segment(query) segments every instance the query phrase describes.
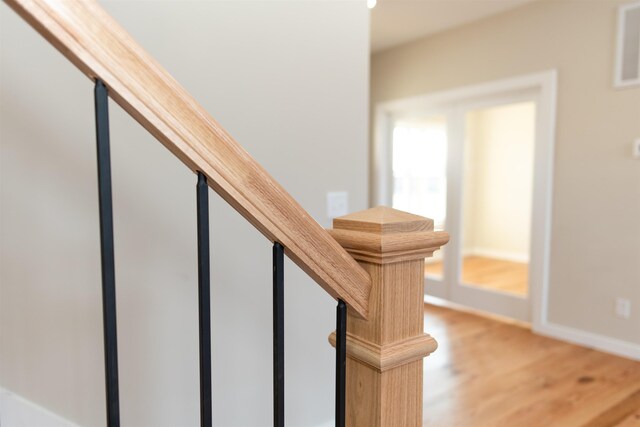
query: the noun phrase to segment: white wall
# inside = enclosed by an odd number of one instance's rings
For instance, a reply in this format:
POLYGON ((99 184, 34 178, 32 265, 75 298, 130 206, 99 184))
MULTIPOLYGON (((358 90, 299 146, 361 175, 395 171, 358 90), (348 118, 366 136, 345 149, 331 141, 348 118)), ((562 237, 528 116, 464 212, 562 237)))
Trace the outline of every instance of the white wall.
POLYGON ((466 120, 466 134, 465 147, 463 249, 464 254, 484 256, 527 263, 529 258, 533 180, 533 166, 535 123, 535 103, 527 102, 469 111, 466 120))
POLYGON ((640 86, 616 91, 612 86, 617 7, 626 0, 573 1, 539 0, 513 10, 373 55, 371 75, 371 104, 553 69, 558 70, 558 90, 549 289, 549 321, 607 342, 615 341, 637 355, 640 351, 640 195, 640 163, 631 156, 632 141, 640 136, 640 86), (629 298, 633 306, 631 317, 626 320, 614 316, 615 297, 629 298))
POLYGON ((0 422, 3 427, 79 427, 78 425, 71 422, 20 396, 0 388, 0 422))
MULTIPOLYGON (((101 326, 100 277, 92 84, 2 3, 1 9, 1 89, 0 385, 82 426, 105 425, 101 326)), ((351 210, 366 208, 369 15, 363 1, 147 2, 106 2, 105 7, 268 169, 315 218, 325 223, 325 192, 332 190, 349 190, 351 210)), ((195 176, 113 103, 111 115, 122 425, 137 426, 198 426, 197 317, 195 213, 195 176)), ((265 239, 212 193, 211 201, 214 423, 218 426, 271 426, 271 246, 265 239)), ((286 362, 287 424, 306 427, 330 421, 333 416, 333 351, 326 338, 334 326, 334 301, 290 262, 286 266, 286 362)))

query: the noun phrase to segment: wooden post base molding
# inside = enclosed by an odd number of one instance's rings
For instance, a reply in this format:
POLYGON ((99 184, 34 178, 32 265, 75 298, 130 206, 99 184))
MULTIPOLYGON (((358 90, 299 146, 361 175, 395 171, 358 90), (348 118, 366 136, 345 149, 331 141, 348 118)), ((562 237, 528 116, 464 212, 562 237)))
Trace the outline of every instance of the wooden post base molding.
MULTIPOLYGON (((385 345, 379 345, 375 343, 366 341, 347 332, 347 356, 371 367, 379 372, 383 372, 414 361, 421 360, 436 350, 437 346, 436 340, 428 334, 385 345)), ((335 347, 336 339, 336 335, 334 331, 329 337, 330 344, 335 347)))
MULTIPOLYGON (((347 371, 346 422, 349 427, 417 427, 422 426, 422 398, 423 358, 438 348, 435 339, 424 333, 424 258, 430 256, 449 240, 448 233, 434 230, 432 220, 385 207, 378 207, 335 219, 330 233, 359 263, 371 277, 372 285, 369 301, 369 315, 366 321, 349 310, 347 324, 347 371)), ((331 334, 328 340, 335 346, 335 335, 331 334)))

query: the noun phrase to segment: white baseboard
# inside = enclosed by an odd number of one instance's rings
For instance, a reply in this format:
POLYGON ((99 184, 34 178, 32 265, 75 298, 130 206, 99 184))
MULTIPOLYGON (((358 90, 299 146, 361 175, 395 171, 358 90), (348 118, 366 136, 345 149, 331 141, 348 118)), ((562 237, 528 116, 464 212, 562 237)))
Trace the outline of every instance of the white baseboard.
MULTIPOLYGON (((59 416, 29 400, 21 396, 0 387, 0 427, 81 427, 76 424, 59 416)), ((317 427, 335 427, 334 420, 317 425, 317 427)))
POLYGON ((509 261, 524 263, 529 263, 529 255, 526 253, 521 253, 505 251, 496 250, 489 248, 476 247, 472 248, 466 249, 463 252, 463 256, 479 256, 498 259, 502 260, 509 261))
MULTIPOLYGON (((529 256, 525 253, 517 253, 504 251, 500 251, 486 248, 470 248, 464 250, 462 256, 479 256, 496 259, 524 263, 529 263, 529 256)), ((442 251, 438 251, 433 254, 433 256, 425 259, 425 264, 430 264, 440 262, 443 260, 442 251)))
POLYGON ((626 341, 562 325, 547 321, 540 325, 534 325, 533 331, 538 334, 580 345, 616 355, 640 361, 640 345, 626 341))
POLYGON ((79 426, 61 417, 25 398, 0 387, 0 426, 5 427, 79 427, 79 426))

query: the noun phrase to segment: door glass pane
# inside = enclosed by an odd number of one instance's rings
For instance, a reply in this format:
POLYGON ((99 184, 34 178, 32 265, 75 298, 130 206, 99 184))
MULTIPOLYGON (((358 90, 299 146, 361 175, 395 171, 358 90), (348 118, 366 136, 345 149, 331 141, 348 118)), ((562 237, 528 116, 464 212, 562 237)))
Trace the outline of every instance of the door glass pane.
POLYGON ((535 102, 525 102, 469 111, 466 116, 465 130, 463 196, 463 235, 461 280, 465 284, 490 290, 526 296, 528 292, 528 268, 529 260, 535 131, 535 102))
MULTIPOLYGON (((430 218, 434 220, 435 229, 444 229, 446 218, 446 199, 447 124, 445 116, 433 116, 425 118, 395 121, 392 140, 393 174, 393 208, 430 218)), ((438 278, 442 277, 442 251, 437 251, 435 257, 427 260, 427 273, 438 278)))

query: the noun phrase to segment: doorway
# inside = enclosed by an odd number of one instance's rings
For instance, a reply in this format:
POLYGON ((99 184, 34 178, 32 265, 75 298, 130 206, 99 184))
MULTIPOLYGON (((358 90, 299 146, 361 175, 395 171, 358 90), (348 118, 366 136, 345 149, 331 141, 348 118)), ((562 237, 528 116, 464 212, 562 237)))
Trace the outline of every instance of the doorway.
POLYGON ((425 293, 476 309, 535 323, 545 309, 550 221, 549 214, 554 115, 555 111, 555 72, 545 73, 381 104, 376 107, 376 135, 374 143, 374 202, 431 218, 436 229, 445 229, 451 233, 451 243, 425 263, 425 293))

